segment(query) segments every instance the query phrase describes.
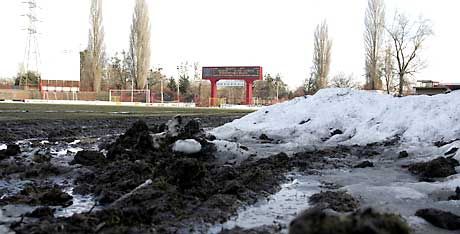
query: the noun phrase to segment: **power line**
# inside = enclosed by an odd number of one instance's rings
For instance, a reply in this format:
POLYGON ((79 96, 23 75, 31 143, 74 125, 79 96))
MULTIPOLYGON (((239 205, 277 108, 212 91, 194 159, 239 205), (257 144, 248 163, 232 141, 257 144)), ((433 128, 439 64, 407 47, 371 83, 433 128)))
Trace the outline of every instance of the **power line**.
MULTIPOLYGON (((29 0, 21 3, 27 8, 27 14, 22 15, 27 19, 27 26, 24 30, 26 31, 26 37, 25 48, 24 53, 23 64, 26 74, 29 74, 29 72, 34 72, 39 73, 40 56, 38 35, 39 33, 37 28, 37 24, 39 21, 37 15, 37 10, 39 7, 37 4, 36 0, 29 0)), ((26 78, 24 84, 19 84, 28 87, 28 78, 26 78)), ((20 82, 23 82, 22 78, 20 82)))

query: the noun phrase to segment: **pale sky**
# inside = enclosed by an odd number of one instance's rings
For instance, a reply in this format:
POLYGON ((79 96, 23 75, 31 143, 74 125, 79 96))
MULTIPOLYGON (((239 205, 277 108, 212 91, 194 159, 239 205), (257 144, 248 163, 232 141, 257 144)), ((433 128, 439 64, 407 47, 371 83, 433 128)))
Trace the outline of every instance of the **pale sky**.
MULTIPOLYGON (((353 73, 359 81, 363 81, 364 48, 363 43, 364 15, 368 0, 185 0, 147 0, 151 15, 151 29, 152 67, 161 66, 169 76, 177 74, 176 66, 185 61, 193 62, 197 61, 203 66, 261 65, 265 71, 273 74, 280 73, 291 88, 299 86, 307 76, 312 63, 313 34, 315 26, 325 18, 328 22, 330 35, 333 40, 331 72, 332 76, 340 72, 353 73)), ((41 7, 38 11, 40 38, 41 68, 45 72, 53 69, 67 75, 61 79, 78 79, 78 51, 86 48, 89 28, 89 0, 36 0, 41 7), (73 56, 64 56, 64 51, 73 56)), ((428 62, 428 67, 417 75, 416 79, 431 79, 448 82, 460 82, 460 77, 456 70, 459 62, 460 46, 459 40, 460 4, 459 0, 386 0, 387 18, 391 21, 397 8, 399 12, 407 13, 414 20, 420 15, 431 20, 435 34, 426 44, 426 48, 422 54, 428 62)), ((23 61, 24 53, 26 19, 20 16, 27 12, 21 0, 0 0, 0 77, 11 77, 18 71, 19 63, 23 61)), ((103 16, 104 20, 106 49, 109 56, 128 47, 129 30, 134 2, 133 0, 104 0, 103 16)))

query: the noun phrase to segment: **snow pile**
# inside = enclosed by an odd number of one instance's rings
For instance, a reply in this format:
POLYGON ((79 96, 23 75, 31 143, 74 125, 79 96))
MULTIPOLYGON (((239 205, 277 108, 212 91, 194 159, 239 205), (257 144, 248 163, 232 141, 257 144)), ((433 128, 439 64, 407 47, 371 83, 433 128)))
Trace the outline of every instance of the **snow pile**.
POLYGON ((263 133, 276 140, 280 140, 291 145, 305 146, 323 144, 327 145, 346 144, 357 144, 361 145, 393 139, 398 136, 403 142, 419 144, 431 144, 435 141, 455 139, 460 138, 460 92, 453 92, 449 94, 432 96, 412 96, 400 98, 371 92, 346 89, 323 89, 313 96, 301 97, 291 101, 267 107, 211 131, 218 139, 237 140, 247 140, 256 139, 263 133))
POLYGON ((174 143, 173 148, 172 148, 174 152, 178 152, 186 154, 193 154, 197 153, 201 151, 201 144, 197 141, 193 139, 188 139, 184 140, 178 140, 174 143))

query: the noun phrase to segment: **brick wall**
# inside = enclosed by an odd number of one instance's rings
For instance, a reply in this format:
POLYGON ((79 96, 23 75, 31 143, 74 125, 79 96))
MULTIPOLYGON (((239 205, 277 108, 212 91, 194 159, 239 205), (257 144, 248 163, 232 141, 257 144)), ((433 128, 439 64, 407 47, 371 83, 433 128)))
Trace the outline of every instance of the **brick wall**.
MULTIPOLYGON (((73 100, 75 96, 77 100, 91 101, 97 100, 102 101, 108 101, 108 92, 100 92, 98 95, 94 92, 78 92, 76 96, 71 95, 73 94, 66 92, 48 92, 48 99, 53 100, 73 100)), ((0 89, 0 100, 14 100, 37 99, 44 99, 44 95, 40 91, 34 90, 24 90, 4 89, 0 89)))

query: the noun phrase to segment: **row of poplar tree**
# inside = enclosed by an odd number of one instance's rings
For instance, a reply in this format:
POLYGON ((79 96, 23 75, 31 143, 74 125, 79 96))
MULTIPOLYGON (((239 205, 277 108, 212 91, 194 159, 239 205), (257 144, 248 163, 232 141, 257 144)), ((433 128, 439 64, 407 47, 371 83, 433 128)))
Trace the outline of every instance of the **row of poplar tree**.
POLYGON ((122 83, 125 87, 126 82, 132 83, 134 89, 145 89, 147 86, 147 80, 151 72, 150 67, 150 22, 147 4, 145 0, 135 0, 134 12, 133 14, 129 38, 129 47, 127 51, 122 53, 122 57, 119 61, 113 58, 107 61, 105 52, 103 19, 102 14, 102 0, 91 0, 90 13, 90 25, 88 46, 86 50, 80 52, 80 76, 81 90, 98 92, 102 90, 107 90, 114 82, 115 77, 110 77, 113 68, 118 66, 122 72, 115 75, 120 76, 118 82, 123 78, 122 83), (109 66, 106 65, 110 62, 109 66))

